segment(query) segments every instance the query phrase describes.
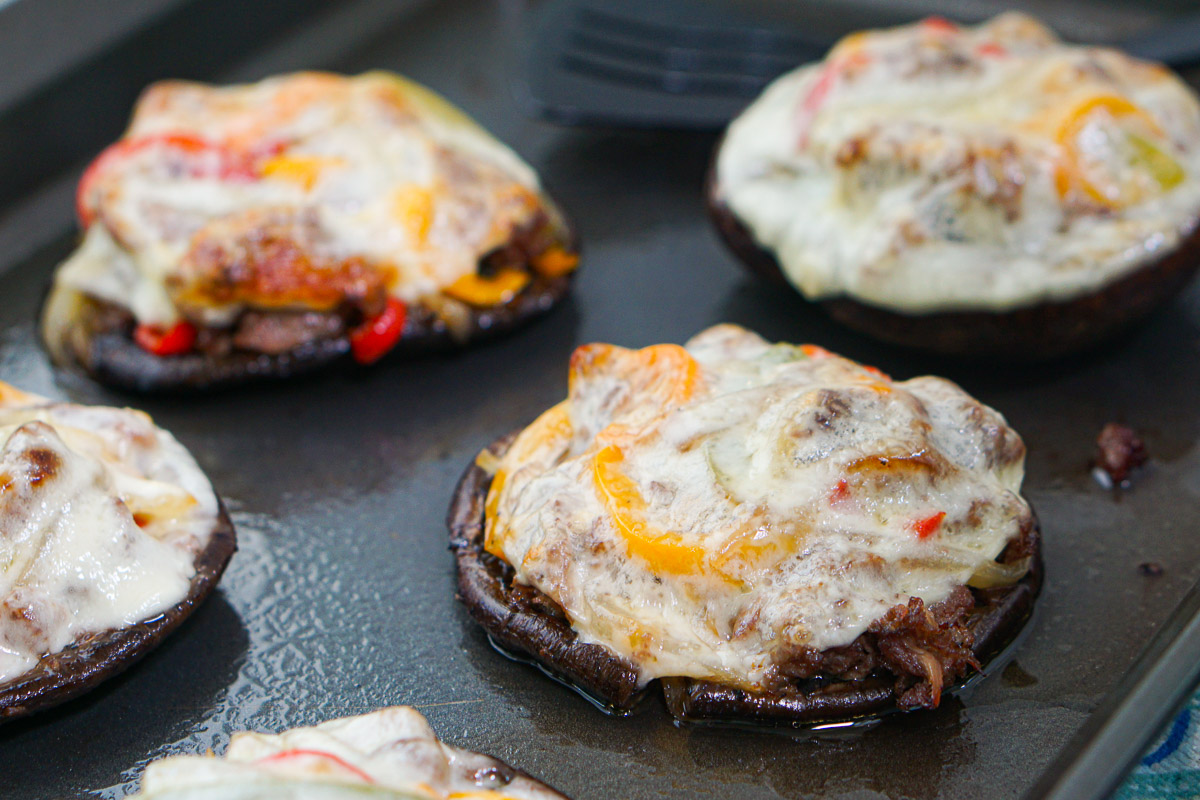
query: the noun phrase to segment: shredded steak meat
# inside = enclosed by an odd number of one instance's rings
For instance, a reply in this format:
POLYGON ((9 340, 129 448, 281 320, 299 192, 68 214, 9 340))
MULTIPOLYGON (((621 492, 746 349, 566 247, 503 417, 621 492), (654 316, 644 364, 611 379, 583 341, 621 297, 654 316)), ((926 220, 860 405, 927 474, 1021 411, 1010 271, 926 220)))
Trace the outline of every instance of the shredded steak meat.
POLYGON ((238 349, 275 355, 287 352, 318 339, 331 338, 343 335, 347 326, 342 317, 333 313, 311 312, 265 312, 249 311, 242 316, 232 337, 232 345, 238 349))
POLYGON ((828 679, 857 680, 884 669, 894 675, 897 706, 902 709, 937 706, 943 688, 965 674, 968 668, 980 668, 971 650, 973 637, 967 625, 969 616, 975 605, 975 598, 965 586, 958 586, 945 600, 927 607, 920 598, 910 598, 908 603, 895 606, 850 644, 821 651, 806 647, 789 648, 780 652, 767 682, 768 691, 784 693, 793 690, 795 680, 828 679))

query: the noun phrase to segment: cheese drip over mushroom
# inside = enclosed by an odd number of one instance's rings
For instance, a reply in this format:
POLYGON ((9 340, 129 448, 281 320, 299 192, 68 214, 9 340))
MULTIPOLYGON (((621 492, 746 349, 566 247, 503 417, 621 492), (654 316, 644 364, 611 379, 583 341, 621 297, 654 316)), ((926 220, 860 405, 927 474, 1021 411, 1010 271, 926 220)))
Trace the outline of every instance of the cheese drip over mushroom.
POLYGON ((1193 229, 1200 211, 1200 101, 1170 70, 1106 49, 1066 45, 1033 19, 1012 12, 970 29, 935 19, 895 29, 857 33, 842 40, 823 61, 781 76, 730 126, 716 161, 716 196, 775 257, 791 282, 810 300, 847 295, 881 307, 914 313, 961 309, 1002 310, 1086 294, 1165 254, 1193 229))
POLYGON ((154 618, 186 597, 194 571, 193 559, 206 543, 217 521, 218 503, 207 480, 182 446, 140 411, 53 403, 0 382, 0 683, 19 677, 43 658, 92 635, 154 618))
POLYGON ((442 744, 419 712, 407 707, 391 707, 360 716, 333 720, 313 727, 299 728, 279 734, 235 733, 224 757, 174 756, 149 765, 138 797, 157 800, 223 800, 287 798, 291 800, 347 800, 351 798, 377 798, 389 800, 563 800, 561 796, 492 758, 442 744))
POLYGON ((920 377, 898 383, 877 371, 811 346, 773 345, 737 326, 720 325, 695 336, 685 347, 662 344, 636 351, 599 343, 580 347, 571 358, 569 397, 526 428, 499 461, 481 456, 479 465, 495 473, 486 503, 486 549, 513 566, 518 581, 537 588, 561 605, 582 641, 602 644, 638 666, 642 681, 671 675, 702 678, 757 689, 777 658, 800 647, 821 650, 850 643, 892 607, 915 597, 936 604, 981 571, 987 576, 997 556, 1032 523, 1031 511, 1018 492, 1023 475, 1024 443, 999 415, 942 378, 920 377))

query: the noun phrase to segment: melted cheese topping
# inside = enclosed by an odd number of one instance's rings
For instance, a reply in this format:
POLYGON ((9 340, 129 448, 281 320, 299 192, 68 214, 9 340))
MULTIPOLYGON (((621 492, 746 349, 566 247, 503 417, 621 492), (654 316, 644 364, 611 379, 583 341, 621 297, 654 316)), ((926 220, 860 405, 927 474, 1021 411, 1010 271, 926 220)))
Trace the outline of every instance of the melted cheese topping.
POLYGON ((295 800, 371 797, 417 800, 561 800, 562 796, 511 772, 491 758, 442 744, 419 712, 407 707, 390 707, 361 716, 333 720, 314 727, 294 729, 281 734, 235 733, 225 757, 177 756, 150 764, 137 797, 158 799, 211 798, 291 798, 295 800))
POLYGON ((304 73, 223 88, 180 82, 154 84, 141 98, 126 136, 102 155, 84 177, 80 191, 81 213, 92 221, 80 248, 61 268, 55 281, 62 288, 130 308, 139 322, 166 327, 182 315, 207 324, 227 324, 243 307, 329 310, 380 289, 408 303, 434 293, 475 272, 481 256, 501 246, 545 209, 535 174, 522 160, 456 109, 423 87, 381 72, 347 78, 328 74, 304 73))
POLYGON ((560 603, 582 641, 602 644, 637 665, 642 680, 686 675, 757 689, 776 660, 803 647, 818 650, 849 644, 890 608, 915 596, 935 604, 989 565, 1032 519, 1020 490, 1025 446, 1000 415, 946 380, 926 376, 901 382, 812 346, 772 345, 738 326, 720 325, 699 334, 685 346, 659 345, 636 351, 600 344, 579 347, 571 359, 569 397, 523 431, 498 463, 478 462, 495 474, 486 504, 486 549, 512 565, 517 577, 560 603))
POLYGON ((190 586, 195 555, 205 546, 217 521, 218 504, 210 485, 188 453, 170 434, 156 427, 147 415, 132 410, 53 403, 0 382, 0 684, 31 670, 37 661, 93 634, 151 619, 185 598, 190 586))
POLYGON ((717 160, 717 196, 774 255, 793 284, 809 299, 846 295, 883 307, 917 313, 954 309, 1005 309, 1085 294, 1166 253, 1194 228, 1200 209, 1200 102, 1169 70, 1108 50, 1064 45, 1028 16, 1008 13, 976 28, 960 28, 933 20, 897 29, 854 34, 838 44, 824 61, 782 76, 730 126, 717 160))

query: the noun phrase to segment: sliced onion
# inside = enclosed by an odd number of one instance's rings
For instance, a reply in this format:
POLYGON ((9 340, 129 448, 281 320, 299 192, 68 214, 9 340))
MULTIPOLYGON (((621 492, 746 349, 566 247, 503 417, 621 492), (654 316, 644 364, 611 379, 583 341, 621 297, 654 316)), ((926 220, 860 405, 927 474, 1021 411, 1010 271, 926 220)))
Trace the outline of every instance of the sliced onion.
POLYGON ((442 294, 434 294, 422 298, 422 302, 430 308, 445 324, 452 339, 459 344, 465 343, 470 336, 472 319, 470 308, 466 304, 442 294))
POLYGON ((1011 564, 1004 564, 993 561, 988 561, 977 569, 967 581, 967 585, 975 588, 984 589, 994 588, 1012 585, 1021 579, 1028 572, 1031 558, 1027 557, 1011 564))

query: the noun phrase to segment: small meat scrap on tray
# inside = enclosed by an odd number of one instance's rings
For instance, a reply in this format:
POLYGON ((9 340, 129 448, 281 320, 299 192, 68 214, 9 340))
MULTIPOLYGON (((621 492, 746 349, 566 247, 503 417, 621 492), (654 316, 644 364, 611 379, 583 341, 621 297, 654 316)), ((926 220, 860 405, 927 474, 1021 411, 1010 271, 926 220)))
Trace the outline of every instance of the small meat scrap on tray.
POLYGON ((1145 444, 1133 429, 1120 423, 1107 423, 1097 438, 1097 451, 1094 463, 1093 476, 1104 488, 1129 487, 1132 473, 1147 462, 1149 457, 1145 444))

